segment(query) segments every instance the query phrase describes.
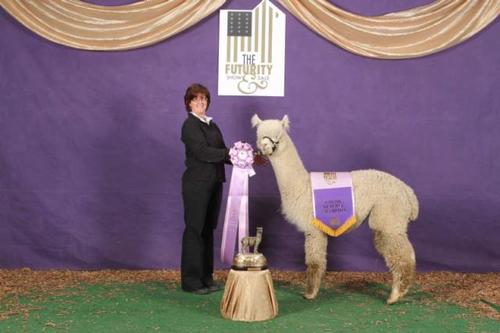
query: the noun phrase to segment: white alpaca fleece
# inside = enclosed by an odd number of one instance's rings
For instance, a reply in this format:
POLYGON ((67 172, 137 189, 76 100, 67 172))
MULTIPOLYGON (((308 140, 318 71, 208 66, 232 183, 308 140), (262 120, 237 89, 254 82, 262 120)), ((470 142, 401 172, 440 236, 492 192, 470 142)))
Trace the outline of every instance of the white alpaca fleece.
MULTIPOLYGON (((386 302, 392 305, 407 293, 412 282, 415 270, 415 256, 413 248, 407 236, 407 226, 409 221, 417 219, 419 207, 418 201, 412 189, 402 181, 387 173, 375 170, 351 171, 357 223, 349 230, 355 230, 367 217, 370 229, 374 231, 374 246, 383 257, 393 276, 392 293, 386 302)), ((289 120, 286 115, 280 120, 262 120, 256 114, 252 118, 252 125, 257 128, 257 147, 264 155, 268 156, 276 176, 281 198, 282 212, 286 219, 305 234, 306 290, 303 297, 314 300, 318 293, 322 277, 326 269, 326 259, 328 239, 327 235, 312 225, 313 215, 313 208, 310 175, 305 168, 289 135, 289 120)), ((322 171, 338 171, 329 169, 322 171)))

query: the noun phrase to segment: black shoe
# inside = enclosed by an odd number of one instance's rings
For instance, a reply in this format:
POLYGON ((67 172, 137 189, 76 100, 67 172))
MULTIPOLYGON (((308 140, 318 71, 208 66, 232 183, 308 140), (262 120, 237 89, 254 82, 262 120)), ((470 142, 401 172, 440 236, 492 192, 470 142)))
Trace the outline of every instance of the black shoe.
POLYGON ((211 291, 210 289, 206 287, 203 287, 201 288, 190 291, 188 291, 196 295, 206 295, 211 293, 211 291))
POLYGON ((215 283, 212 284, 206 287, 210 292, 216 292, 224 289, 223 286, 215 283))

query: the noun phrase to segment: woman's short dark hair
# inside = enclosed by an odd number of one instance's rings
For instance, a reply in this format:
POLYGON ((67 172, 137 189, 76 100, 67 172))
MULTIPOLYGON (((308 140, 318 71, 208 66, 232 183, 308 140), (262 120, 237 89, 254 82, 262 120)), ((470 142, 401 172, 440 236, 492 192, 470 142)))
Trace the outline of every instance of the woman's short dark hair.
POLYGON ((210 94, 208 89, 204 86, 198 83, 194 83, 187 88, 184 98, 185 105, 187 112, 191 112, 190 106, 189 105, 191 101, 199 95, 204 95, 207 99, 207 111, 210 104, 210 94))

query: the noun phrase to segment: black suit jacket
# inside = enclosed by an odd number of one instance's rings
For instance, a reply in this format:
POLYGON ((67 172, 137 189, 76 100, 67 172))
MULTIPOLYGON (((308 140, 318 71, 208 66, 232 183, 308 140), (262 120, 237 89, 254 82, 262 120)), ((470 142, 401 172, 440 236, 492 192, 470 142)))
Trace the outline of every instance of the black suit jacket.
POLYGON ((187 119, 183 122, 181 139, 185 146, 185 161, 186 169, 183 175, 183 181, 212 181, 225 182, 225 174, 224 163, 229 162, 229 157, 228 150, 224 142, 222 134, 215 122, 211 121, 210 124, 206 124, 191 114, 188 114, 187 119))

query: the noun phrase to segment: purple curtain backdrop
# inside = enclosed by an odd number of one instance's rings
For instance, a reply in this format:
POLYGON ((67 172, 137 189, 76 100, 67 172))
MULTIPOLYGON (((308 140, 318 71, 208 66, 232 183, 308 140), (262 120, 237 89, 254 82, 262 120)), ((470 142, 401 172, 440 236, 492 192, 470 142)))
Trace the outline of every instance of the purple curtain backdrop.
MULTIPOLYGON (((193 82, 203 82, 214 94, 209 112, 223 130, 227 144, 240 140, 255 142, 255 132, 250 127, 250 117, 256 112, 263 118, 280 118, 287 113, 291 120, 291 134, 308 170, 316 171, 374 168, 391 172, 413 186, 420 200, 420 218, 409 226, 409 235, 416 249, 418 270, 500 271, 500 27, 498 20, 471 40, 443 52, 419 59, 391 61, 364 58, 347 52, 318 36, 287 13, 286 72, 285 97, 217 97, 218 13, 173 38, 147 48, 122 52, 87 52, 53 44, 29 31, 0 9, 0 267, 93 269, 106 268, 175 268, 179 267, 183 217, 180 187, 184 153, 179 130, 186 115, 181 101, 186 87, 193 82)), ((280 214, 280 199, 272 168, 260 168, 250 182, 250 215, 252 230, 257 225, 264 226, 263 250, 272 268, 304 270, 303 235, 286 223, 280 214)), ((329 241, 329 270, 385 271, 384 261, 375 251, 367 223, 352 233, 329 241)), ((362 15, 376 15, 430 3, 423 0, 334 0, 337 5, 362 15)), ((253 0, 229 1, 222 9, 251 9, 261 1, 253 0)), ((217 254, 221 237, 222 213, 216 233, 217 254)), ((122 4, 134 1, 93 1, 100 4, 122 4)), ((217 260, 217 268, 226 268, 217 260)))

